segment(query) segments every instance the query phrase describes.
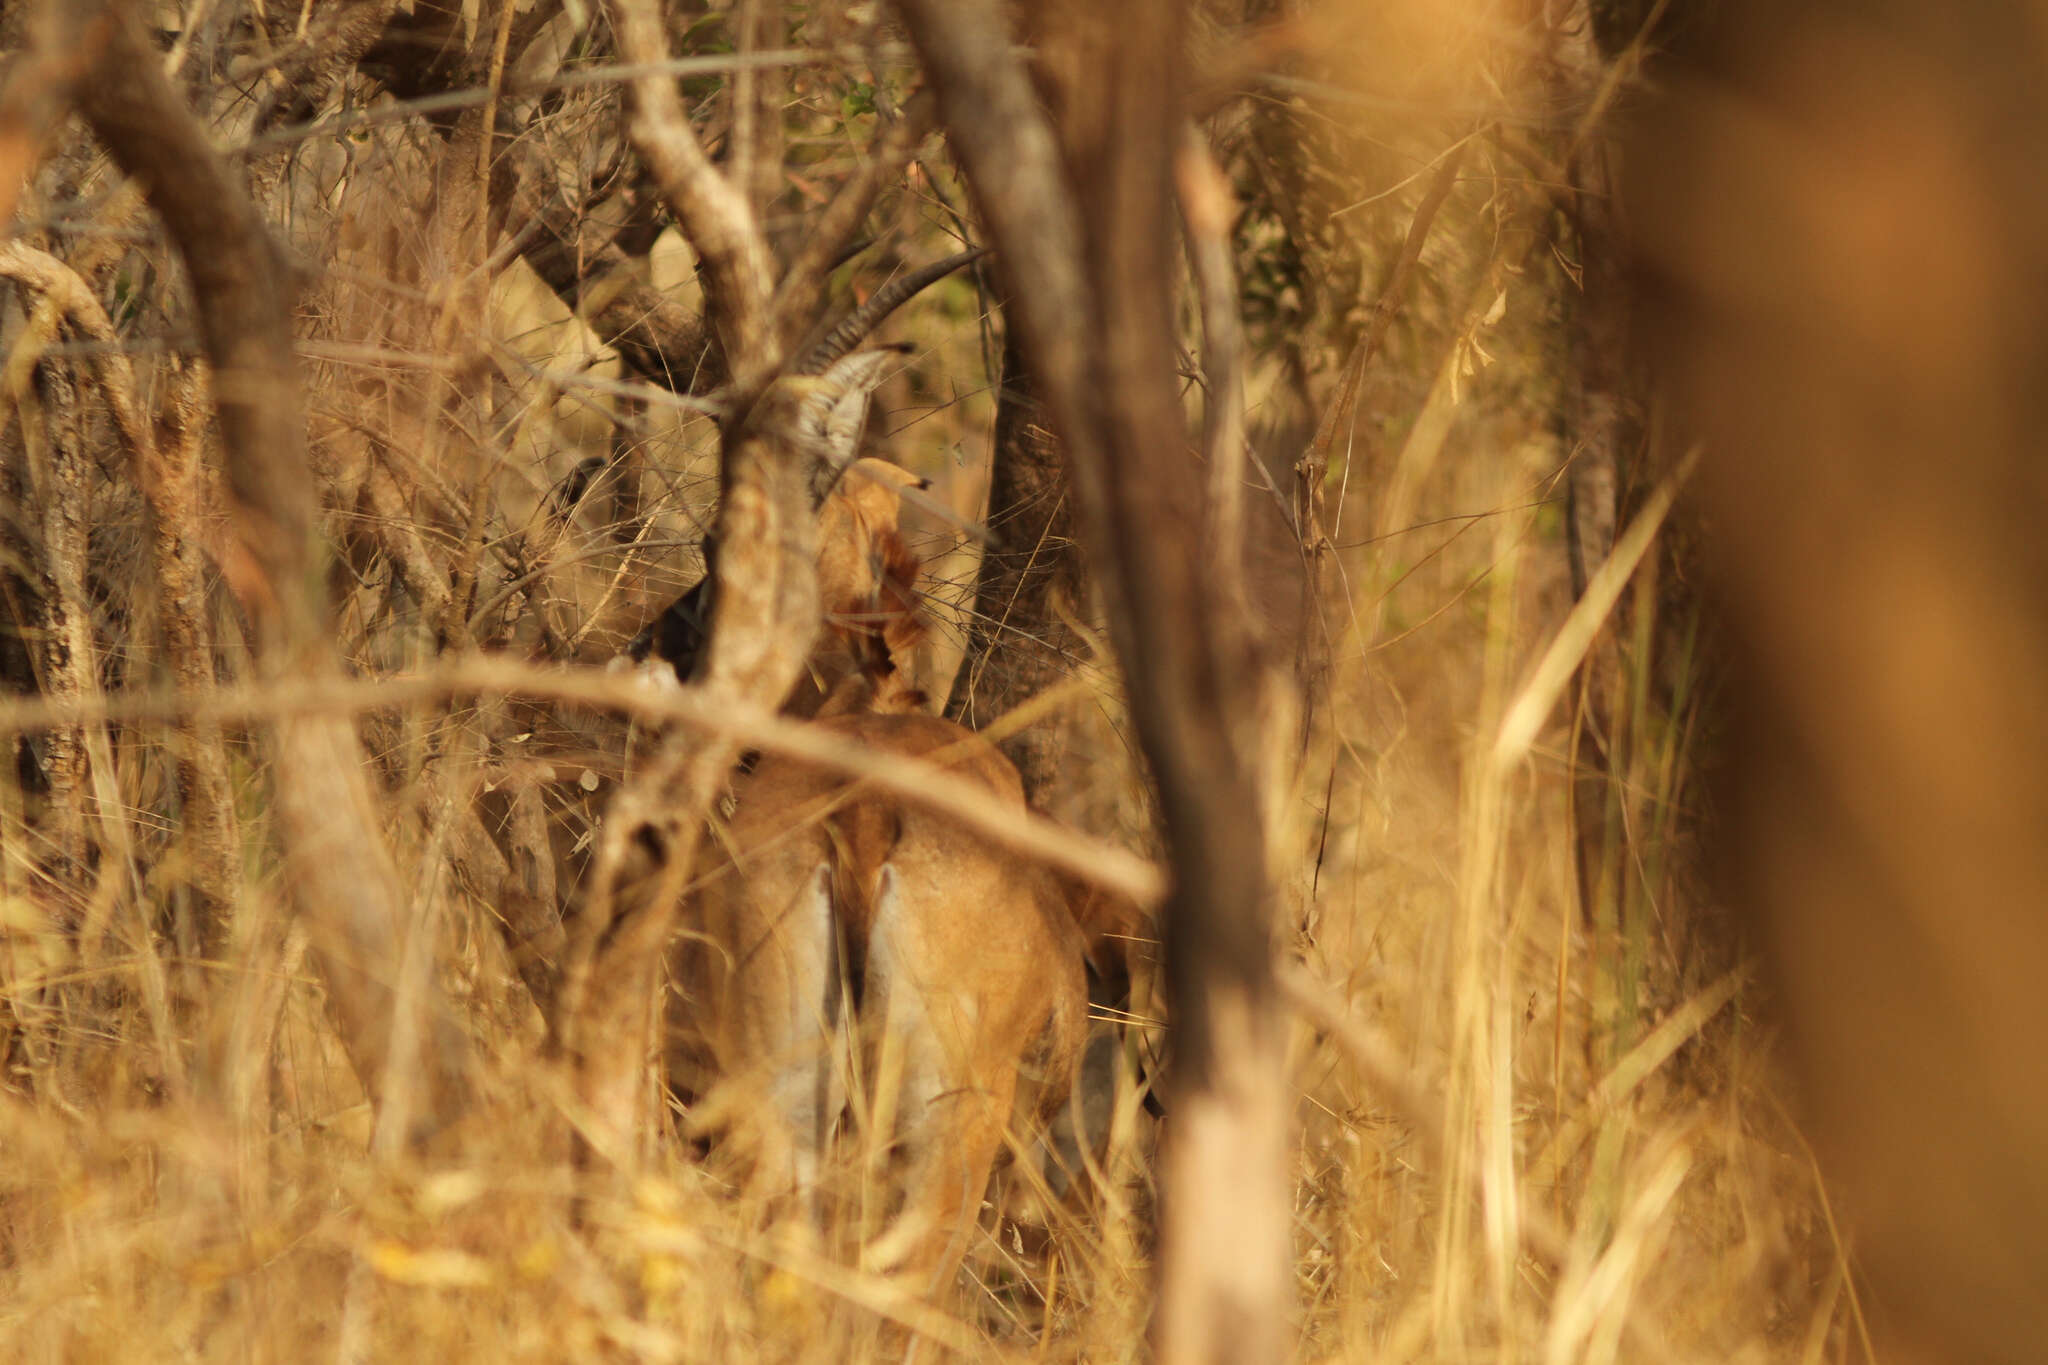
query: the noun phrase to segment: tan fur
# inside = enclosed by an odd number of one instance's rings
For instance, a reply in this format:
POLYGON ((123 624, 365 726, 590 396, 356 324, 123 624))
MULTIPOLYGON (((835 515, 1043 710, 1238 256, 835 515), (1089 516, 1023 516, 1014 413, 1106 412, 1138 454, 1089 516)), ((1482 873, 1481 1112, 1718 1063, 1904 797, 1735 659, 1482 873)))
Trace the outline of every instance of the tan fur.
POLYGON ((788 714, 813 716, 844 680, 864 670, 874 679, 873 711, 922 711, 926 698, 918 688, 915 658, 930 626, 918 584, 923 568, 899 534, 902 489, 925 487, 926 481, 887 461, 869 458, 855 461, 820 508, 817 568, 827 630, 807 663, 808 676, 783 707, 788 714))
POLYGON ((927 481, 888 461, 866 458, 856 461, 842 477, 819 510, 818 565, 821 594, 830 612, 835 605, 869 603, 882 595, 888 579, 887 554, 878 549, 899 536, 902 489, 924 487, 927 481))
MULTIPOLYGON (((734 807, 721 839, 725 857, 694 900, 678 959, 671 1073, 680 1093, 695 1098, 723 1091, 717 1110, 755 1129, 768 1182, 811 1203, 832 1136, 848 1110, 847 1057, 855 1063, 874 1123, 888 1113, 902 1211, 890 1230, 869 1247, 874 1268, 912 1270, 943 1286, 958 1265, 1008 1128, 1034 1126, 1066 1099, 1086 1028, 1084 945, 1061 884, 1042 869, 994 848, 945 817, 800 763, 770 756, 736 784, 734 807), (893 1087, 876 1079, 896 1057, 902 1067, 893 1087)), ((837 735, 880 749, 937 761, 1023 809, 1021 781, 1010 763, 973 733, 935 717, 856 709, 817 722, 837 735)), ((860 707, 866 698, 849 686, 834 700, 841 707, 860 707)))

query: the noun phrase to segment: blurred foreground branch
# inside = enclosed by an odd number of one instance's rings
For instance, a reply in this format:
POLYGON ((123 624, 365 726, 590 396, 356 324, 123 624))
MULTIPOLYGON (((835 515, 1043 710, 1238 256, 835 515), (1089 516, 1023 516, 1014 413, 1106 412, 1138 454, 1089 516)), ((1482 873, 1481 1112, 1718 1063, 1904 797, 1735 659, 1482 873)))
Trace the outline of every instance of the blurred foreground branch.
POLYGON ((1941 7, 1825 3, 1797 9, 1741 3, 1671 72, 1670 95, 1626 152, 1623 202, 1647 260, 1649 321, 1682 411, 1707 442, 1700 481, 1714 533, 1704 546, 1733 646, 1724 818, 1716 832, 1730 901, 1748 909, 1786 1012, 1822 1158, 1838 1181, 1890 1340, 1888 1359, 2019 1362, 2038 1359, 2048 1332, 2048 1089, 2043 1086, 2048 863, 2048 497, 2040 440, 2048 419, 2048 200, 2039 191, 2038 149, 2048 140, 2048 76, 2037 6, 1965 0, 1941 7))
POLYGON ((1271 905, 1255 758, 1263 674, 1212 566, 1212 513, 1192 472, 1175 374, 1172 165, 1187 119, 1183 7, 1163 0, 1108 14, 1063 13, 1048 31, 1062 99, 1059 129, 1046 117, 995 5, 907 0, 905 17, 937 94, 942 118, 997 245, 1022 352, 1065 445, 1086 550, 1106 605, 1138 732, 1156 784, 1173 877, 1166 918, 1167 972, 1175 1045, 1162 1183, 1157 1350, 1168 1361, 1270 1361, 1284 1354, 1289 1246, 1285 1190, 1286 1100, 1271 953, 1271 905))
MULTIPOLYGON (((649 0, 611 0, 610 13, 624 59, 643 69, 630 83, 630 140, 702 263, 707 311, 724 344, 733 397, 722 435, 718 578, 708 653, 697 677, 707 701, 737 713, 771 711, 795 684, 820 624, 808 455, 796 436, 803 419, 801 398, 788 387, 766 388, 784 360, 772 323, 773 257, 745 191, 710 164, 683 112, 674 82, 660 71, 667 55, 658 7, 649 0)), ((611 802, 573 928, 561 1008, 561 1038, 590 1118, 582 1136, 617 1167, 632 1170, 653 1134, 649 1075, 662 955, 672 935, 711 803, 740 753, 729 732, 679 728, 664 738, 611 802)))
MULTIPOLYGON (((209 359, 231 503, 224 575, 256 625, 260 667, 273 680, 315 679, 336 669, 292 339, 290 269, 262 220, 162 71, 160 56, 143 36, 132 7, 117 0, 60 1, 46 8, 44 45, 78 59, 77 104, 119 164, 140 182, 188 267, 209 359)), ((269 730, 276 808, 290 895, 312 939, 344 1043, 363 1082, 381 1104, 380 1127, 390 1141, 423 1139, 465 1105, 467 1057, 463 1035, 434 1013, 423 983, 403 989, 407 920, 354 733, 345 718, 285 716, 269 730)))

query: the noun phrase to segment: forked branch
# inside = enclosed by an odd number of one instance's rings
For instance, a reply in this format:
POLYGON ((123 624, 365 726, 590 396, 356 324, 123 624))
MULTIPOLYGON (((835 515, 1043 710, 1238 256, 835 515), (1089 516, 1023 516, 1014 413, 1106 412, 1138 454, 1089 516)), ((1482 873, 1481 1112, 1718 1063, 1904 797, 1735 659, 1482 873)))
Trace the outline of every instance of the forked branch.
POLYGON ((722 340, 733 376, 750 375, 754 383, 739 383, 742 393, 771 375, 780 359, 770 325, 770 305, 774 291, 774 261, 747 196, 713 166, 690 126, 672 78, 660 69, 668 57, 658 6, 651 0, 611 0, 610 9, 621 58, 642 70, 628 81, 630 108, 629 135, 655 185, 697 253, 704 272, 707 307, 722 340))

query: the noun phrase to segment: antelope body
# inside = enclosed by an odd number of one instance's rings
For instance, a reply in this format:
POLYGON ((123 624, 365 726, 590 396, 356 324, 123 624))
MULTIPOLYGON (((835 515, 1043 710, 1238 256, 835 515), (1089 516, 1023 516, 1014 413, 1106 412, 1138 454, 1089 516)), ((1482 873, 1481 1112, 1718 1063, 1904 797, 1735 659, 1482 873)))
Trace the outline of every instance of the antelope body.
MULTIPOLYGON (((669 1069, 679 1092, 700 1098, 723 1086, 721 1111, 742 1114, 758 1136, 763 1178, 811 1205, 832 1139, 856 1108, 867 1116, 868 1136, 888 1142, 902 1204, 891 1231, 869 1248, 872 1268, 914 1270, 943 1286, 959 1263, 1007 1130, 1033 1127, 1066 1099, 1087 1026, 1083 942, 1060 882, 1041 868, 988 845, 947 817, 800 762, 770 757, 736 783, 720 864, 699 892, 674 964, 677 990, 669 1069)), ((1014 767, 974 733, 930 715, 876 712, 869 697, 849 708, 837 695, 818 724, 851 741, 939 763, 1024 810, 1021 782, 1014 767)))
MULTIPOLYGON (((691 893, 671 959, 668 1076, 698 1132, 743 1130, 753 1136, 758 1184, 816 1220, 825 1212, 827 1161, 839 1136, 858 1134, 887 1158, 888 1225, 862 1252, 869 1269, 908 1272, 943 1287, 957 1269, 1008 1132, 1026 1136, 1069 1100, 1088 1032, 1087 942, 1075 916, 1094 904, 1073 884, 970 833, 946 815, 804 762, 770 754, 734 780, 728 818, 714 822, 706 874, 691 893)), ((1022 780, 1013 765, 973 731, 925 713, 914 666, 929 624, 917 581, 922 568, 899 532, 901 501, 924 482, 888 462, 854 458, 867 388, 884 357, 857 354, 844 361, 855 381, 818 388, 818 583, 824 628, 785 714, 814 715, 820 728, 872 749, 934 762, 1025 814, 1022 780)), ((664 662, 686 681, 706 640, 718 567, 707 552, 707 576, 633 642, 633 658, 664 662)))
MULTIPOLYGON (((909 1271, 942 1286, 957 1268, 1008 1131, 1029 1132, 1066 1101, 1087 1034, 1086 948, 1066 881, 967 832, 946 815, 797 760, 770 755, 735 780, 729 817, 712 831, 713 865, 693 896, 673 955, 669 1074, 700 1128, 750 1129, 765 1189, 795 1199, 814 1220, 821 1212, 821 1178, 837 1135, 859 1132, 886 1156, 897 1206, 887 1231, 865 1248, 870 1268, 909 1271)), ((1014 766, 973 731, 924 713, 908 665, 927 629, 916 561, 898 533, 899 497, 922 481, 880 460, 856 460, 820 508, 818 570, 826 625, 804 681, 785 707, 850 742, 939 764, 1024 813, 1022 782, 1014 766)))

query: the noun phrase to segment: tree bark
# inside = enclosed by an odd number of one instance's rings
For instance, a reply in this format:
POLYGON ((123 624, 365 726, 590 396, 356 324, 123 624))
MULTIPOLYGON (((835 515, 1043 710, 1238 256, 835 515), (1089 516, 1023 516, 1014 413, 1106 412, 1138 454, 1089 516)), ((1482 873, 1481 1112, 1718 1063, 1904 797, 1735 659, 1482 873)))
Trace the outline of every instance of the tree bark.
MULTIPOLYGON (((1012 326, 1005 337, 986 520, 995 541, 983 550, 965 652, 944 713, 951 719, 977 729, 1069 677, 1083 644, 1068 619, 1085 609, 1086 591, 1064 452, 1027 368, 1012 326)), ((1068 747, 1066 727, 1051 717, 1005 738, 998 747, 1018 767, 1028 800, 1037 808, 1056 811, 1068 747)))
POLYGON ((1176 1043, 1163 1159, 1157 1348, 1161 1360, 1272 1361, 1283 1356, 1290 1259, 1282 1039, 1271 959, 1270 893, 1253 760, 1261 669, 1213 573, 1201 479, 1193 475, 1175 380, 1171 169, 1186 117, 1182 7, 1154 0, 1108 15, 1066 11, 1057 36, 1075 56, 1056 140, 993 5, 906 0, 904 15, 939 98, 941 116, 998 247, 1022 347, 1067 447, 1085 546, 1103 592, 1140 739, 1155 780, 1174 883, 1166 914, 1167 979, 1176 1043))
MULTIPOLYGON (((28 471, 28 509, 41 528, 31 548, 38 571, 39 641, 36 651, 39 690, 54 699, 78 701, 98 695, 96 653, 86 592, 88 460, 80 427, 81 405, 74 363, 47 358, 34 363, 30 373, 9 376, 23 387, 18 396, 28 471)), ((50 845, 44 872, 80 904, 87 902, 91 852, 87 813, 91 803, 87 724, 75 723, 55 727, 44 736, 40 757, 45 789, 43 833, 50 845)), ((9 370, 56 338, 56 310, 52 307, 43 341, 26 338, 9 370)), ((85 925, 84 937, 96 941, 103 926, 85 925)))
MULTIPOLYGON (((67 1, 50 6, 45 43, 79 61, 78 106, 120 166, 140 182, 187 266, 210 364, 230 500, 230 531, 223 572, 257 627, 260 668, 280 687, 336 671, 291 326, 291 270, 247 195, 211 148, 207 135, 170 86, 129 5, 115 0, 67 1)), ((382 1107, 379 1125, 412 1141, 422 1140, 462 1108, 467 1098, 466 1049, 462 1035, 416 990, 407 1004, 399 991, 406 930, 404 909, 353 729, 345 718, 309 715, 280 718, 269 732, 275 809, 292 898, 318 955, 332 1010, 358 1073, 382 1107)))

